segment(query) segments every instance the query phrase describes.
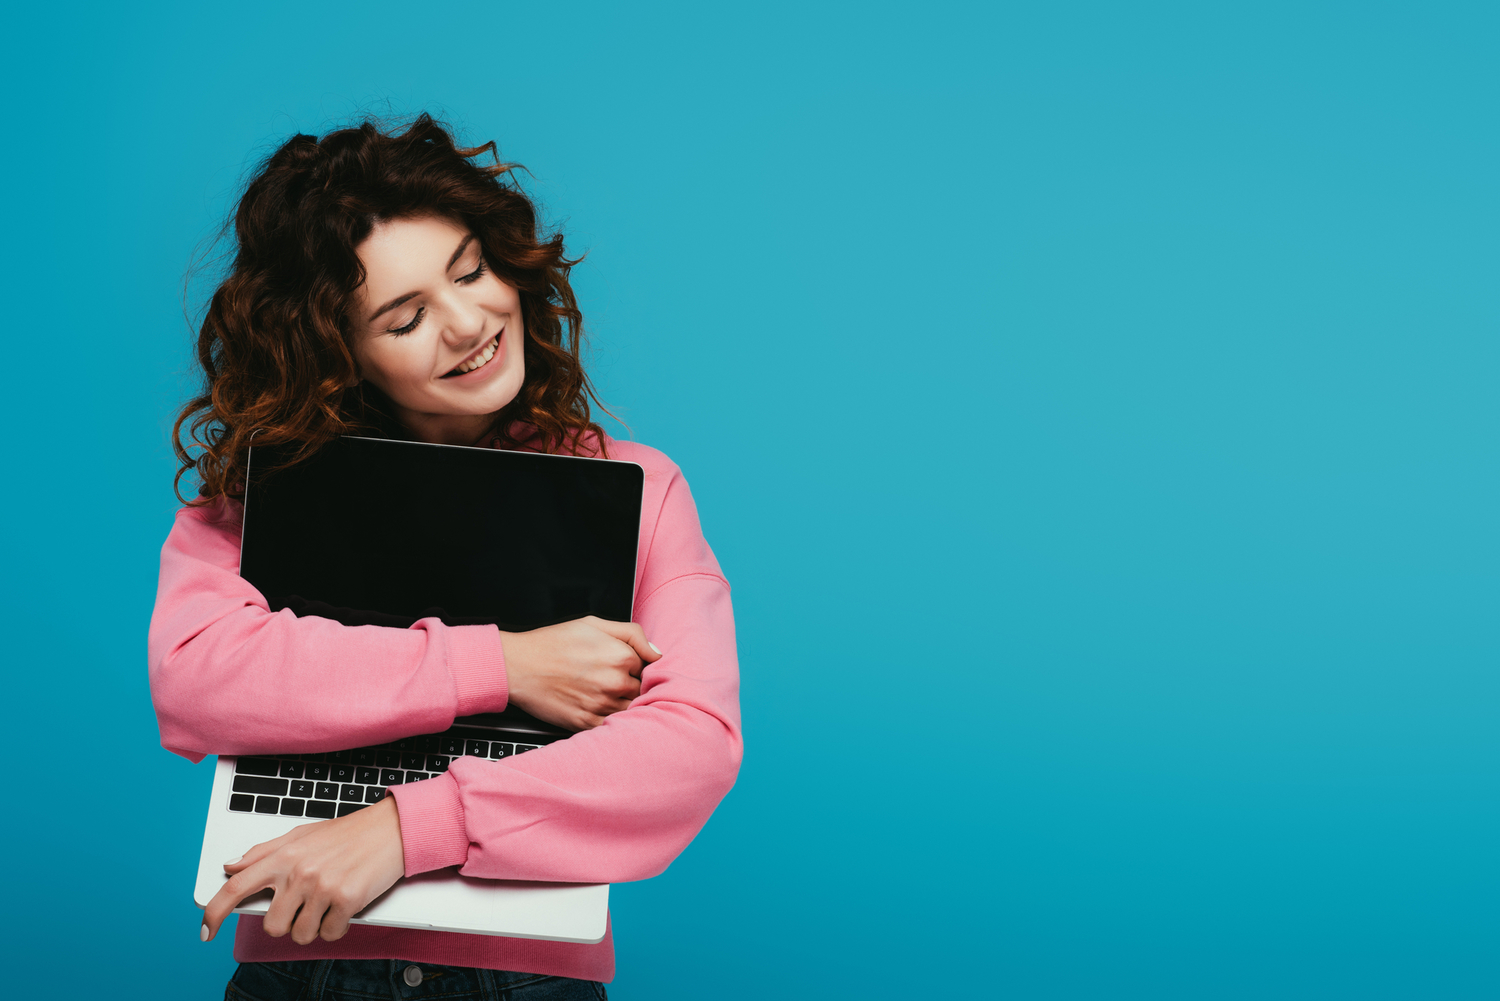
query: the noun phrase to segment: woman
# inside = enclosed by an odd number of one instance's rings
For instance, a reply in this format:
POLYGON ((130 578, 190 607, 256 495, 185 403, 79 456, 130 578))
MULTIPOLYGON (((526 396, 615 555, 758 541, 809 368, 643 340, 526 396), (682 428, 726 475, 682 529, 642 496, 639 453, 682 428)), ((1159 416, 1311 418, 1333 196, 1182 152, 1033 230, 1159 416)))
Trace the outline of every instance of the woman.
MULTIPOLYGON (((472 163, 495 146, 460 150, 444 127, 424 115, 399 134, 372 125, 288 140, 253 178, 237 208, 235 267, 213 296, 197 345, 206 390, 183 409, 174 437, 182 467, 201 480, 200 496, 181 510, 165 546, 150 639, 151 685, 164 746, 197 762, 205 755, 333 751, 444 730, 458 716, 517 707, 578 732, 568 740, 495 763, 459 757, 447 773, 402 787, 368 810, 301 827, 226 864, 231 877, 206 910, 200 936, 208 941, 240 899, 268 887, 275 895, 265 918, 240 918, 229 998, 336 997, 344 990, 408 997, 600 997, 614 970, 612 939, 584 945, 349 925, 349 918, 400 878, 448 866, 484 878, 586 882, 624 882, 659 874, 696 833, 735 780, 741 753, 733 624, 727 584, 701 532, 686 482, 665 455, 643 446, 609 439, 590 417, 591 390, 577 353, 581 324, 560 236, 539 238, 533 205, 507 178, 509 166, 472 163), (633 624, 588 618, 522 633, 422 620, 411 628, 357 627, 269 610, 265 599, 237 575, 246 444, 295 444, 303 457, 350 431, 416 440, 629 459, 646 470, 633 624)), ((464 525, 431 525, 433 545, 461 545, 464 525)))

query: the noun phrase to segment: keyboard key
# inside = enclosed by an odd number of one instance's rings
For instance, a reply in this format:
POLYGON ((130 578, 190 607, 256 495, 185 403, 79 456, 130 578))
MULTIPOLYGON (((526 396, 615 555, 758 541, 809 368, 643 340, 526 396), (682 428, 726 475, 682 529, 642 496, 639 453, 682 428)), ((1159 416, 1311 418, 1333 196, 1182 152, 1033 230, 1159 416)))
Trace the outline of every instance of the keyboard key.
POLYGON ((260 814, 274 814, 278 813, 279 801, 277 797, 271 796, 260 796, 256 798, 255 809, 255 813, 260 814))
POLYGON ((402 771, 394 769, 382 769, 380 775, 379 781, 381 785, 387 786, 403 783, 404 776, 402 771))
POLYGON ((430 772, 445 772, 449 764, 449 758, 443 755, 429 754, 426 758, 426 770, 430 772))
POLYGON ((289 794, 294 797, 309 798, 313 797, 314 785, 311 781, 292 781, 289 794))
POLYGON ((332 819, 335 815, 336 803, 317 800, 307 801, 305 815, 310 818, 325 819, 332 819))
POLYGON ((511 755, 515 753, 515 748, 512 743, 497 741, 493 741, 490 747, 490 757, 493 759, 500 759, 511 755))
POLYGON ((425 755, 421 753, 403 753, 401 757, 401 767, 405 769, 422 769, 425 765, 425 755))
POLYGON ((237 774, 247 774, 267 776, 277 776, 279 768, 277 761, 271 759, 248 757, 237 758, 235 770, 237 774))
POLYGON ((317 799, 324 800, 335 800, 338 798, 339 790, 337 785, 330 783, 318 782, 316 786, 315 794, 317 799))
POLYGON ((317 753, 315 754, 306 754, 300 755, 300 759, 304 762, 321 762, 325 760, 325 755, 321 753, 317 753))
POLYGON ((330 766, 329 781, 340 783, 351 783, 355 781, 356 770, 356 766, 345 764, 334 764, 330 766))
POLYGON ((287 794, 288 780, 252 776, 238 775, 233 782, 233 792, 280 796, 287 794))
POLYGON ((462 737, 443 736, 439 738, 439 749, 442 754, 450 756, 461 756, 464 752, 462 737))
POLYGON ((401 752, 394 750, 380 750, 377 755, 377 764, 383 768, 391 768, 400 767, 401 761, 401 752))
POLYGON ((327 760, 332 763, 348 764, 353 763, 352 759, 353 751, 344 751, 332 752, 327 755, 327 760))
POLYGON ((518 744, 516 746, 516 753, 520 753, 531 750, 536 749, 538 745, 524 744, 518 744))
POLYGON ((391 746, 402 753, 416 751, 416 745, 417 737, 414 736, 393 742, 391 746))
POLYGON ((364 804, 346 803, 341 803, 338 807, 337 816, 342 817, 366 808, 364 804))
POLYGON ((323 781, 328 779, 329 771, 329 765, 321 763, 307 763, 305 770, 305 778, 316 781, 323 781))
POLYGON ((303 816, 306 801, 301 799, 286 798, 281 801, 280 810, 280 814, 284 816, 303 816))
POLYGON ((465 742, 465 753, 483 758, 488 756, 488 741, 470 739, 465 742))
POLYGON ((231 795, 229 802, 229 809, 238 812, 252 812, 254 808, 254 797, 250 795, 231 795))
POLYGON ((340 787, 340 800, 344 802, 361 802, 363 799, 363 787, 357 785, 347 784, 340 787))
POLYGON ((416 738, 416 743, 415 750, 421 753, 437 753, 439 749, 439 738, 435 735, 424 735, 416 738))
POLYGON ((377 765, 376 757, 377 751, 374 747, 356 749, 351 752, 353 757, 353 763, 357 765, 368 766, 373 766, 377 765))
POLYGON ((380 770, 372 767, 358 767, 356 770, 356 776, 354 780, 360 784, 371 785, 379 783, 380 770))
POLYGON ((365 791, 365 803, 370 804, 377 802, 386 795, 386 789, 378 787, 368 787, 365 791))
POLYGON ((294 778, 299 779, 303 777, 304 762, 292 760, 282 760, 280 770, 280 777, 290 779, 294 778))
POLYGON ((405 782, 409 783, 426 779, 430 776, 425 772, 417 771, 407 771, 405 777, 405 782))

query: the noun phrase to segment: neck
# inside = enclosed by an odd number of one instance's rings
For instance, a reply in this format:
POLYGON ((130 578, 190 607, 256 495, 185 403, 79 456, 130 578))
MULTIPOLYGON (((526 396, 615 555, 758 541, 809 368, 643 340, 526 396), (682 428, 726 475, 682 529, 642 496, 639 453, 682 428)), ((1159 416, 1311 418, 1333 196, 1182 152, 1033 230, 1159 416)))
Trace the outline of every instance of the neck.
POLYGON ((397 407, 397 416, 401 423, 420 440, 428 443, 470 446, 480 444, 490 431, 494 421, 494 414, 462 415, 446 415, 420 414, 397 407))

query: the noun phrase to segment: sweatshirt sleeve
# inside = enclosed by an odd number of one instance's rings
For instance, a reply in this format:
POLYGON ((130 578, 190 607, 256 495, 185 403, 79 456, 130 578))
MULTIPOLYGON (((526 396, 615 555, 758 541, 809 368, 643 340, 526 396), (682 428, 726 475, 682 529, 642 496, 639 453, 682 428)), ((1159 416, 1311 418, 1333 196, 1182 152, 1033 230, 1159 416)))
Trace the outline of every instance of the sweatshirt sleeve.
POLYGON ((416 733, 444 731, 456 716, 504 709, 508 693, 500 634, 493 625, 447 627, 435 618, 421 620, 408 629, 373 626, 350 627, 328 619, 270 611, 264 596, 239 576, 240 542, 239 505, 222 497, 211 505, 182 508, 162 550, 159 584, 148 640, 151 691, 164 747, 196 761, 208 754, 307 753, 383 743, 416 733))
POLYGON ((742 754, 734 626, 729 587, 703 537, 692 498, 679 471, 662 457, 666 469, 647 468, 647 493, 658 501, 654 518, 644 512, 634 619, 665 655, 643 670, 642 693, 628 709, 610 716, 598 727, 526 753, 492 762, 461 756, 439 777, 390 789, 397 801, 408 875, 457 864, 470 876, 523 880, 613 882, 648 878, 664 870, 697 833, 735 781, 742 754))

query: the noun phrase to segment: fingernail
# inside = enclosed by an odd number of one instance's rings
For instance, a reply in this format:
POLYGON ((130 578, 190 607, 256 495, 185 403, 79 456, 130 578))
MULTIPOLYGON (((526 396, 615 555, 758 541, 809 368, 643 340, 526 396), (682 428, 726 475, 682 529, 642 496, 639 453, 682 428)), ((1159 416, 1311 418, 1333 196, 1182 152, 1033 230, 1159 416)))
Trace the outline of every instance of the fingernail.
POLYGON ((243 858, 243 854, 242 856, 238 856, 222 864, 226 867, 234 865, 239 863, 243 858))
POLYGON ((658 655, 658 656, 662 655, 662 652, 655 644, 648 641, 648 645, 652 651, 658 655))
POLYGON ((205 942, 209 941, 210 937, 210 930, 206 923, 205 923, 200 926, 200 941, 205 942))

